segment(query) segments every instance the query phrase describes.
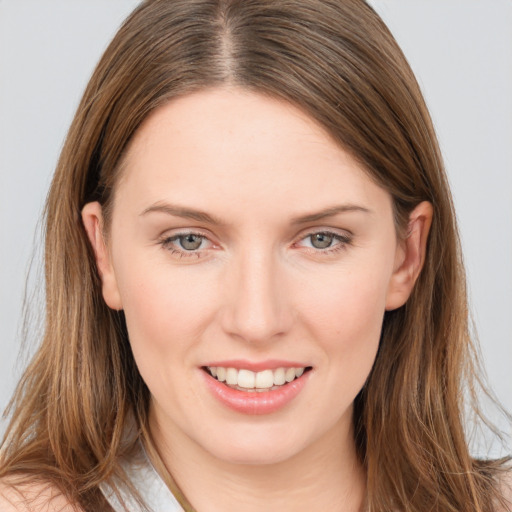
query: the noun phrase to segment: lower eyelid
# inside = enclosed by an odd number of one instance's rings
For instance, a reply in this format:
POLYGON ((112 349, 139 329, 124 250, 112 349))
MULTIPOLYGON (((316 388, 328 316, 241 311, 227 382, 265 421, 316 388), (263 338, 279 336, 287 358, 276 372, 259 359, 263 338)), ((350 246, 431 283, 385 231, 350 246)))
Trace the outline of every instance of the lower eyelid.
MULTIPOLYGON (((319 234, 323 234, 331 236, 338 242, 336 245, 346 245, 352 243, 352 237, 345 234, 342 234, 326 230, 319 230, 321 231, 316 231, 308 233, 300 238, 297 243, 319 234)), ((322 251, 323 249, 312 248, 318 251, 322 251)), ((330 247, 323 250, 324 251, 328 250, 330 247)))
POLYGON ((208 250, 215 247, 215 245, 208 236, 200 232, 192 231, 184 231, 182 232, 174 233, 170 235, 163 236, 158 240, 158 244, 166 251, 175 257, 182 258, 187 258, 194 257, 197 259, 202 258, 208 250), (186 237, 192 235, 202 238, 201 246, 197 249, 192 249, 188 250, 184 248, 180 247, 179 240, 182 237, 186 237), (201 247, 206 243, 206 247, 201 247))
MULTIPOLYGON (((208 237, 200 233, 199 232, 183 232, 163 237, 157 242, 160 246, 175 256, 186 257, 194 257, 198 258, 202 257, 203 253, 208 250, 215 247, 215 243, 211 241, 208 237), (188 235, 194 235, 200 237, 205 241, 210 242, 207 247, 190 250, 179 247, 177 244, 180 237, 185 237, 188 235)), ((296 242, 292 245, 297 245, 301 242, 317 234, 325 234, 333 237, 335 241, 334 245, 324 248, 319 248, 303 246, 303 248, 315 253, 322 253, 326 254, 344 249, 348 245, 352 244, 352 237, 345 234, 342 234, 327 230, 320 230, 308 233, 304 235, 296 242)))

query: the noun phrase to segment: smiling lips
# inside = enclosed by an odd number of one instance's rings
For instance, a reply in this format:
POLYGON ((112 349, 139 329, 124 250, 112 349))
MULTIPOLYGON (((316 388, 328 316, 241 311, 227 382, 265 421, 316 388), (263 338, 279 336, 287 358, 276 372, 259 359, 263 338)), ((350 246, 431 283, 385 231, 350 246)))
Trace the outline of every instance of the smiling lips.
POLYGON ((269 369, 257 372, 246 369, 238 369, 230 367, 226 368, 220 367, 206 367, 210 374, 220 382, 224 382, 229 386, 242 391, 255 392, 262 392, 277 389, 277 387, 293 381, 304 373, 305 367, 280 367, 273 370, 269 369))
POLYGON ((277 411, 285 406, 299 394, 309 378, 311 367, 294 366, 290 367, 279 366, 273 369, 264 369, 260 371, 254 371, 244 368, 237 369, 232 366, 220 366, 203 366, 207 387, 220 402, 235 411, 246 414, 268 414, 277 411))

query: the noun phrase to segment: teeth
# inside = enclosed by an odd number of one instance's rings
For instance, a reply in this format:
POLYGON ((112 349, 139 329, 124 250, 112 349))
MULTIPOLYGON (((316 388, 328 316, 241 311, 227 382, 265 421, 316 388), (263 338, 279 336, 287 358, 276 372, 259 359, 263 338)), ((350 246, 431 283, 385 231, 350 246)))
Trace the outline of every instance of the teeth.
POLYGON ((238 378, 237 383, 239 387, 246 388, 254 388, 255 386, 255 373, 251 371, 243 369, 238 372, 238 378))
POLYGON ((221 382, 224 382, 226 379, 226 369, 222 367, 219 367, 215 369, 217 374, 216 378, 221 382))
POLYGON ((247 389, 265 390, 291 382, 296 378, 300 377, 304 373, 305 367, 295 368, 286 368, 282 367, 272 370, 268 369, 259 372, 255 372, 245 369, 238 370, 234 368, 214 367, 208 367, 210 374, 221 382, 226 382, 229 386, 247 389))
POLYGON ((273 370, 265 370, 260 372, 256 373, 255 380, 255 386, 253 387, 260 388, 270 388, 274 385, 273 376, 273 370))
POLYGON ((273 377, 274 383, 274 385, 282 385, 286 382, 285 375, 285 369, 283 368, 278 368, 272 373, 274 373, 273 377))
POLYGON ((237 385, 238 381, 238 371, 234 368, 228 368, 226 371, 226 383, 229 385, 237 385))
POLYGON ((290 382, 294 380, 296 376, 295 372, 295 368, 288 368, 285 373, 285 378, 286 382, 290 382))

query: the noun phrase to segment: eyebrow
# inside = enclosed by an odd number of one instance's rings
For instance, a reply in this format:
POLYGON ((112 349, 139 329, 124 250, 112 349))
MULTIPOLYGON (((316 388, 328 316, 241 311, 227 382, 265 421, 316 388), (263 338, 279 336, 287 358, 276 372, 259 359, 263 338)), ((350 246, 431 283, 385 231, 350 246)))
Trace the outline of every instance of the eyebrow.
POLYGON ((334 216, 342 213, 351 212, 360 212, 368 214, 373 214, 374 212, 367 208, 361 206, 349 204, 345 204, 327 208, 320 211, 308 214, 302 216, 296 217, 292 220, 292 224, 296 225, 299 224, 303 224, 320 220, 334 216))
POLYGON ((179 217, 198 221, 215 225, 223 225, 224 222, 205 212, 194 209, 166 203, 157 203, 145 209, 139 216, 143 216, 149 213, 157 212, 179 217))
MULTIPOLYGON (((140 215, 141 216, 156 212, 206 223, 214 225, 224 225, 225 223, 219 219, 205 212, 195 209, 159 202, 145 209, 140 215)), ((360 212, 370 214, 374 212, 362 206, 346 204, 326 208, 320 211, 292 218, 292 225, 303 224, 320 220, 334 216, 342 213, 351 212, 360 212)))

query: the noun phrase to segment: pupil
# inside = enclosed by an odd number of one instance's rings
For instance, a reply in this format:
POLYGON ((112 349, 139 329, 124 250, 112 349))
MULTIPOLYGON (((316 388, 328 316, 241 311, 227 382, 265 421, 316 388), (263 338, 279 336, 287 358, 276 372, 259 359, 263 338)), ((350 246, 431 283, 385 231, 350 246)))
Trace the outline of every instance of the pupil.
POLYGON ((199 248, 202 242, 202 237, 198 235, 191 234, 184 236, 180 237, 180 245, 186 250, 195 250, 199 248))
POLYGON ((318 249, 322 249, 330 247, 332 244, 333 239, 333 235, 330 235, 326 233, 317 233, 311 237, 311 240, 312 246, 318 249))

